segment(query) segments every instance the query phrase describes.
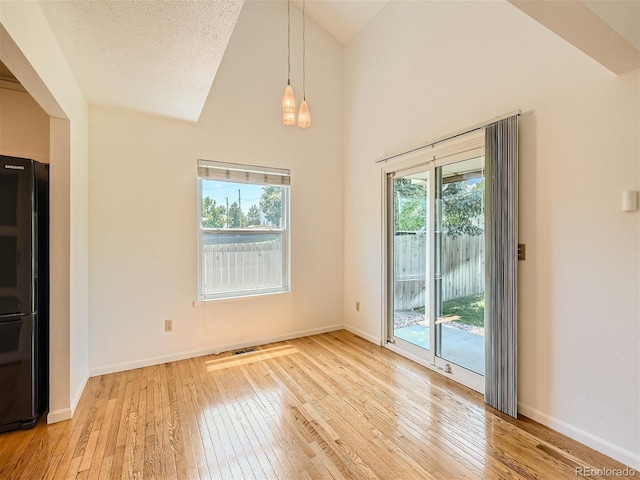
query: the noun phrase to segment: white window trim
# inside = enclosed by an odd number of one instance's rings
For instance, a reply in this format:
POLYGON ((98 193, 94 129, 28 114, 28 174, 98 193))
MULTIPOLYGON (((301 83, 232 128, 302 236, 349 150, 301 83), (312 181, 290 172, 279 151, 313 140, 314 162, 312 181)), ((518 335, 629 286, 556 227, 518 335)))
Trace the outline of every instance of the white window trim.
POLYGON ((265 173, 282 175, 286 176, 286 182, 270 183, 265 184, 284 187, 282 199, 282 228, 228 229, 202 228, 202 180, 213 179, 198 175, 197 190, 197 216, 196 220, 197 236, 198 276, 195 306, 211 301, 217 301, 242 298, 258 297, 282 293, 287 293, 291 291, 290 244, 291 209, 290 202, 290 171, 285 169, 278 169, 270 167, 259 167, 250 165, 234 164, 223 162, 216 162, 198 159, 198 169, 200 170, 203 165, 219 167, 233 166, 237 170, 241 170, 245 166, 247 171, 254 173, 261 170, 265 173), (203 234, 206 231, 216 232, 222 234, 231 234, 236 233, 248 234, 281 233, 283 245, 282 262, 282 273, 283 285, 278 287, 258 289, 239 290, 205 295, 203 281, 203 234))

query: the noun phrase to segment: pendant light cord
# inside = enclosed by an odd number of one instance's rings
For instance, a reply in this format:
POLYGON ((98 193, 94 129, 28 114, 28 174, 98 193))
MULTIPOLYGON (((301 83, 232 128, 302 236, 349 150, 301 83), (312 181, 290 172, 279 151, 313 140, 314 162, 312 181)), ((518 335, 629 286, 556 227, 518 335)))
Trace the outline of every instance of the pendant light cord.
POLYGON ((306 75, 305 66, 306 46, 305 36, 306 26, 306 21, 305 12, 306 4, 306 0, 303 0, 303 70, 303 100, 306 100, 306 75))
POLYGON ((290 0, 288 0, 287 3, 288 25, 288 42, 287 40, 288 48, 288 85, 290 85, 290 70, 291 64, 290 59, 291 55, 290 42, 291 33, 290 35, 290 0))

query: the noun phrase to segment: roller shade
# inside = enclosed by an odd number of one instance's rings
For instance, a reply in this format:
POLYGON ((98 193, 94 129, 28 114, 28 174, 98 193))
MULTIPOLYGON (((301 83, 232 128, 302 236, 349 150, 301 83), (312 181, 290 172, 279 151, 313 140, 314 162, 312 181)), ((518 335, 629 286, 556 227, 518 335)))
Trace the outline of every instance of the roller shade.
POLYGON ((238 165, 231 163, 198 159, 198 177, 205 179, 241 183, 264 185, 285 186, 290 185, 290 170, 270 167, 242 165, 238 165))

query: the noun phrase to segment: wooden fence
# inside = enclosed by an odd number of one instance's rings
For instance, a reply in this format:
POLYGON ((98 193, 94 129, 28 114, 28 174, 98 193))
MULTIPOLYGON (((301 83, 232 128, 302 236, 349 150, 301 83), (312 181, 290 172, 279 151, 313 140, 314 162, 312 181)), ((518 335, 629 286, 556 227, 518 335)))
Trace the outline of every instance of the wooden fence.
MULTIPOLYGON (((445 236, 442 241, 442 273, 443 301, 474 295, 484 292, 484 241, 483 236, 475 236, 463 235, 456 237, 445 236)), ((395 273, 394 310, 406 310, 426 306, 427 252, 427 235, 399 235, 395 237, 394 259, 395 273)))
MULTIPOLYGON (((203 246, 203 266, 202 277, 205 294, 236 290, 248 290, 281 286, 283 280, 281 240, 280 239, 260 242, 207 245, 203 246)), ((484 292, 484 244, 482 236, 473 236, 463 235, 458 237, 443 236, 443 277, 442 275, 444 301, 484 292)), ((395 237, 394 260, 396 275, 395 279, 394 302, 394 310, 406 310, 426 306, 426 295, 427 237, 423 235, 400 235, 395 237)))
POLYGON ((204 254, 202 276, 205 295, 225 291, 249 290, 282 286, 283 276, 282 250, 281 239, 259 242, 212 245, 203 245, 203 256, 204 254))

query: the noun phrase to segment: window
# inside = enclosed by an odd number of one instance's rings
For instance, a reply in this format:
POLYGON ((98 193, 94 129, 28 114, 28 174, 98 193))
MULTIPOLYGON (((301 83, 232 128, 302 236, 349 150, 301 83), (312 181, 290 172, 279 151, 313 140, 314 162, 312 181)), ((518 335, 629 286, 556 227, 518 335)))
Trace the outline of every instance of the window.
POLYGON ((289 195, 290 174, 289 170, 202 160, 198 160, 199 193, 198 197, 199 239, 199 299, 214 299, 289 291, 289 195))

